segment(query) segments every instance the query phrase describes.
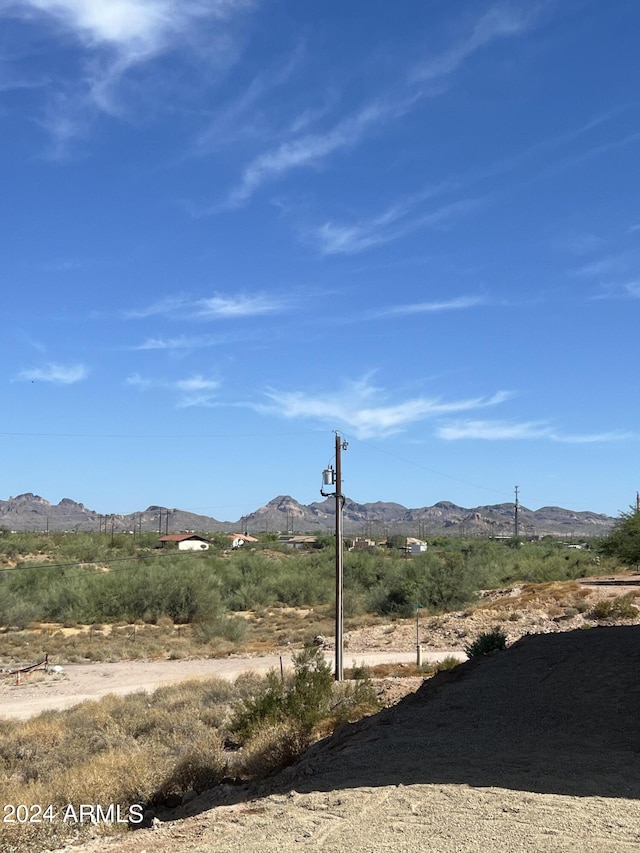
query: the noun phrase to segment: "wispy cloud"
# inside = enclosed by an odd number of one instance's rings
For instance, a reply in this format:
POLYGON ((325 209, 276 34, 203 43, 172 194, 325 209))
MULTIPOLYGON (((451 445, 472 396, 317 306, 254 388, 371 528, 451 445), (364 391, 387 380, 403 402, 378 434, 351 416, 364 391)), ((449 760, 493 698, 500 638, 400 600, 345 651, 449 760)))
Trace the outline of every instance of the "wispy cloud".
POLYGON ((67 258, 60 258, 43 262, 42 266, 46 271, 55 272, 69 272, 78 270, 89 267, 93 263, 87 259, 76 257, 69 257, 67 258))
POLYGON ((241 206, 265 183, 275 180, 294 170, 315 167, 332 154, 355 146, 370 129, 399 116, 409 108, 411 100, 397 101, 380 99, 365 106, 357 113, 342 120, 324 133, 309 134, 282 143, 275 148, 265 152, 254 159, 245 169, 239 185, 230 192, 224 207, 231 208, 241 206))
POLYGON ((49 363, 42 367, 26 368, 20 371, 15 380, 20 381, 45 382, 54 384, 67 385, 73 384, 83 380, 88 376, 89 372, 86 366, 81 364, 69 365, 63 365, 55 363, 49 363))
MULTIPOLYGON (((464 38, 437 56, 417 64, 403 80, 391 85, 376 100, 362 105, 360 109, 336 122, 329 128, 319 132, 295 135, 303 126, 316 122, 327 110, 307 109, 301 120, 290 126, 289 133, 282 134, 278 144, 255 157, 245 168, 239 182, 223 202, 210 207, 203 212, 209 214, 243 206, 262 185, 282 178, 292 171, 317 167, 331 156, 355 147, 373 132, 391 124, 411 110, 415 104, 438 93, 429 84, 450 76, 475 52, 497 39, 519 35, 531 27, 535 16, 530 8, 528 12, 518 11, 503 4, 495 4, 478 19, 464 38)), ((350 231, 328 224, 319 229, 318 240, 324 241, 327 253, 358 251, 388 239, 381 235, 380 226, 389 224, 383 214, 383 221, 353 226, 350 231)), ((261 93, 262 85, 255 81, 239 103, 237 109, 244 112, 246 103, 252 104, 261 93)))
POLYGON ((447 203, 427 212, 420 212, 420 207, 426 199, 445 189, 429 191, 398 202, 382 213, 350 224, 339 224, 328 222, 308 232, 308 237, 320 252, 327 255, 344 254, 350 255, 391 242, 417 230, 436 227, 456 216, 467 213, 476 208, 482 203, 481 199, 466 198, 447 203))
POLYGON ((429 83, 440 81, 457 71, 468 58, 497 39, 508 38, 520 35, 530 29, 535 19, 535 5, 531 3, 526 11, 504 3, 500 3, 491 7, 475 23, 468 35, 444 51, 416 65, 410 75, 411 82, 429 83))
POLYGON ((259 293, 247 294, 242 293, 230 295, 216 294, 210 297, 195 299, 183 294, 163 298, 144 307, 124 311, 124 316, 128 319, 143 319, 156 316, 174 317, 180 319, 205 319, 244 318, 278 312, 287 308, 287 301, 272 294, 259 293))
POLYGON ((181 336, 170 338, 148 338, 140 344, 130 348, 137 351, 169 351, 192 350, 216 346, 226 342, 228 340, 227 336, 211 336, 207 335, 199 336, 181 336))
POLYGON ((346 382, 341 390, 312 394, 302 391, 284 391, 272 390, 266 393, 271 402, 267 404, 251 404, 253 408, 264 413, 273 414, 290 419, 313 419, 332 424, 341 424, 355 433, 358 438, 385 437, 399 432, 412 423, 446 414, 477 409, 500 404, 509 398, 509 392, 500 391, 489 397, 477 397, 444 402, 441 398, 416 397, 389 404, 380 404, 389 395, 384 389, 374 386, 366 376, 363 380, 346 382))
POLYGON ((487 300, 480 296, 463 296, 448 300, 425 302, 392 306, 377 312, 371 316, 378 318, 382 318, 430 313, 439 313, 449 311, 465 310, 485 304, 487 300))
POLYGON ((589 434, 563 434, 554 429, 547 421, 526 421, 522 422, 504 421, 466 420, 440 426, 437 431, 437 437, 448 441, 463 440, 480 440, 493 441, 516 440, 531 440, 544 439, 556 442, 576 444, 585 444, 626 440, 634 437, 631 433, 619 431, 589 434))
MULTIPOLYGON (((575 165, 583 159, 602 153, 608 146, 593 148, 586 152, 571 156, 560 162, 548 162, 550 153, 609 123, 616 117, 630 109, 630 104, 621 104, 568 131, 537 142, 533 145, 485 167, 453 176, 434 187, 395 202, 380 213, 361 217, 352 222, 337 222, 329 220, 303 232, 305 239, 326 255, 355 254, 393 241, 422 228, 432 228, 445 224, 454 217, 472 212, 495 196, 496 190, 478 193, 474 188, 526 167, 529 171, 537 161, 539 172, 526 180, 530 181, 575 165), (424 212, 425 203, 434 196, 454 196, 454 200, 424 212), (544 166, 540 161, 541 155, 545 155, 544 166)), ((592 236, 575 241, 575 249, 581 251, 597 249, 604 242, 592 236)), ((582 275, 595 275, 599 272, 597 264, 589 264, 575 273, 582 275)), ((635 135, 624 140, 625 144, 635 140, 635 135)), ((613 145, 622 144, 619 139, 613 145)))
POLYGON ((634 299, 640 297, 640 253, 636 250, 626 250, 622 252, 601 258, 583 266, 574 271, 574 275, 592 280, 598 285, 598 290, 590 296, 594 300, 607 300, 634 299))
POLYGON ((157 389, 173 392, 178 395, 177 407, 182 408, 212 405, 217 391, 221 384, 218 379, 204 376, 197 374, 184 379, 174 380, 154 379, 144 378, 136 372, 126 379, 126 384, 142 391, 157 389))
POLYGON ((205 318, 223 318, 256 316, 279 311, 284 307, 282 301, 273 296, 264 294, 256 294, 252 295, 238 295, 229 297, 217 295, 209 298, 199 300, 194 303, 198 317, 205 318))
POLYGON ((614 275, 626 272, 629 268, 629 261, 627 253, 622 253, 618 255, 602 258, 591 263, 582 266, 575 270, 574 274, 583 277, 597 278, 614 275))
POLYGON ((203 26, 211 25, 207 33, 207 52, 210 62, 219 61, 222 65, 232 53, 229 28, 234 18, 255 4, 252 0, 116 0, 0 0, 0 16, 18 16, 35 26, 55 28, 54 35, 64 34, 82 49, 81 67, 69 78, 58 81, 42 124, 53 134, 57 152, 61 153, 66 142, 86 132, 94 114, 119 115, 121 108, 118 97, 118 88, 131 70, 145 65, 185 44, 194 52, 203 26))
POLYGON ((155 316, 168 316, 173 315, 181 311, 190 304, 188 297, 181 295, 165 297, 141 308, 127 309, 122 312, 126 319, 143 319, 155 316))
MULTIPOLYGON (((301 42, 286 59, 274 68, 264 70, 252 80, 246 88, 232 103, 217 110, 205 128, 198 133, 193 144, 191 153, 198 155, 210 154, 221 148, 236 144, 239 140, 255 138, 263 140, 265 136, 270 136, 274 133, 267 129, 268 124, 264 114, 263 101, 277 89, 289 81, 298 67, 304 55, 304 46, 301 42)), ((322 113, 305 111, 294 123, 291 129, 292 133, 299 132, 310 119, 319 117, 322 113)))
POLYGON ((6 14, 22 15, 33 21, 39 12, 54 19, 62 29, 70 33, 88 50, 107 45, 116 50, 119 55, 130 61, 137 61, 171 47, 171 41, 182 37, 204 19, 224 21, 236 13, 253 5, 252 0, 137 0, 3 0, 0 10, 6 14))
POLYGON ((573 255, 582 255, 591 254, 602 249, 606 242, 601 236, 589 232, 573 233, 559 242, 562 248, 567 248, 573 255))

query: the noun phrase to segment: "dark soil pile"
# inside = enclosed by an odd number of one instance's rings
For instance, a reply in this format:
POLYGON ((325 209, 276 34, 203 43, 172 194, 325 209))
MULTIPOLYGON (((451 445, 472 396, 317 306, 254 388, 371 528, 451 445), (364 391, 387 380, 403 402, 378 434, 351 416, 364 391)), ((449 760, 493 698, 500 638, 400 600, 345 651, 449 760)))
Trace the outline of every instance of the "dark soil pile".
POLYGON ((640 626, 602 627, 559 634, 526 636, 504 652, 467 662, 426 682, 415 694, 376 716, 341 728, 332 738, 317 745, 291 773, 306 777, 305 790, 401 784, 453 783, 582 796, 640 797, 640 626))

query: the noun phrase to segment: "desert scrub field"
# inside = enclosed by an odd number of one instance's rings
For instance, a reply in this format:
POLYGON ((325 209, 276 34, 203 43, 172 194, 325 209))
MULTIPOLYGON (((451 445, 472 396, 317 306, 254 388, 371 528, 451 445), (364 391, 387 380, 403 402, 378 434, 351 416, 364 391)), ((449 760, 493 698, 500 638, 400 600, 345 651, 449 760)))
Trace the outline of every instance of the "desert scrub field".
MULTIPOLYGON (((201 554, 153 549, 154 536, 109 538, 95 534, 4 534, 0 535, 0 665, 33 662, 48 653, 57 663, 148 658, 172 658, 225 655, 231 651, 268 651, 288 644, 301 645, 320 635, 332 635, 335 566, 332 544, 301 553, 265 542, 238 552, 223 551, 219 546, 201 554)), ((480 601, 480 591, 521 583, 529 585, 562 582, 617 569, 616 561, 589 550, 568 550, 555 540, 535 543, 453 539, 435 541, 429 551, 412 559, 393 548, 381 547, 344 554, 344 602, 347 631, 369 620, 410 618, 417 606, 433 615, 458 610, 480 601)), ((579 610, 582 604, 577 595, 571 606, 579 610)))
MULTIPOLYGON (((304 553, 262 546, 230 553, 214 549, 200 553, 157 550, 140 540, 120 536, 111 544, 108 538, 94 534, 54 534, 50 537, 7 533, 0 535, 0 624, 23 627, 35 621, 84 624, 154 622, 165 616, 177 624, 222 621, 229 611, 259 610, 281 604, 297 608, 330 604, 333 599, 334 556, 332 547, 317 548, 304 553)), ((345 615, 369 613, 409 615, 417 603, 430 611, 451 610, 474 600, 479 590, 521 581, 536 583, 577 578, 615 569, 615 560, 587 551, 569 551, 557 542, 494 542, 483 540, 449 540, 437 542, 423 555, 408 559, 397 549, 380 547, 344 554, 345 615)))
MULTIPOLYGON (((226 614, 222 620, 189 624, 175 624, 167 617, 162 617, 155 623, 112 624, 102 623, 91 625, 33 622, 22 630, 14 626, 0 628, 0 668, 10 669, 38 662, 48 655, 51 664, 98 662, 113 662, 123 660, 181 660, 189 658, 225 657, 230 654, 272 653, 287 646, 301 647, 320 636, 332 637, 335 625, 332 605, 302 608, 277 605, 266 609, 226 614)), ((368 626, 387 623, 389 619, 372 613, 345 618, 345 630, 355 631, 368 626)))
MULTIPOLYGON (((147 823, 156 807, 173 807, 224 780, 255 780, 264 778, 296 760, 313 741, 331 732, 339 722, 358 719, 379 709, 379 703, 365 671, 357 680, 336 684, 319 649, 308 647, 294 657, 294 670, 283 675, 273 672, 264 677, 246 674, 232 683, 215 679, 193 680, 147 693, 137 693, 124 697, 108 696, 97 702, 86 702, 65 712, 48 712, 24 722, 0 721, 0 786, 5 804, 21 804, 27 808, 52 806, 57 819, 37 822, 0 823, 0 849, 5 853, 25 853, 59 845, 97 830, 91 823, 63 822, 61 817, 71 805, 77 815, 81 804, 119 807, 122 815, 144 816, 147 823)), ((99 830, 115 831, 119 825, 104 825, 99 830)))

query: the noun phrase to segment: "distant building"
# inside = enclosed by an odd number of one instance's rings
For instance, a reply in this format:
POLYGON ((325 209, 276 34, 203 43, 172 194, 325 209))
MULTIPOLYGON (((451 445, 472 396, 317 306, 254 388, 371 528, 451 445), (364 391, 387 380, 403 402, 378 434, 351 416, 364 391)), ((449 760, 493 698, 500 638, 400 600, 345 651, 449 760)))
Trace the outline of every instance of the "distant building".
POLYGON ((247 543, 254 543, 260 541, 255 537, 251 536, 247 534, 239 533, 241 534, 235 533, 237 534, 228 534, 227 536, 231 541, 231 548, 234 550, 244 546, 247 543))
POLYGON ((413 556, 418 555, 427 551, 427 543, 421 540, 411 537, 407 538, 406 548, 407 552, 413 556))
POLYGON ((174 547, 182 551, 199 551, 209 549, 210 545, 208 540, 196 534, 168 534, 159 538, 162 548, 174 547))
POLYGON ((313 548, 317 545, 317 537, 313 535, 295 535, 285 534, 278 537, 278 542, 281 544, 285 544, 293 548, 303 550, 313 548))
POLYGON ((358 537, 353 540, 352 546, 350 550, 367 550, 372 549, 376 547, 376 543, 373 539, 358 537))

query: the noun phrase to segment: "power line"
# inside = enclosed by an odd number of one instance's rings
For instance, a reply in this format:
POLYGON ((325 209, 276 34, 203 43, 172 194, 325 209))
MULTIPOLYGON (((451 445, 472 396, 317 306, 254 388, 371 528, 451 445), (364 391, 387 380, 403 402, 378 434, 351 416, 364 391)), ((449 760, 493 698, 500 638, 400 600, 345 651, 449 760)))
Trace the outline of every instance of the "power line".
POLYGON ((382 449, 376 446, 352 436, 348 436, 350 440, 356 441, 360 444, 373 450, 383 455, 388 456, 397 460, 437 475, 444 478, 478 489, 505 496, 504 491, 481 485, 450 475, 432 468, 416 461, 402 457, 396 454, 382 449))
MULTIPOLYGON (((36 565, 22 566, 11 568, 0 569, 1 574, 9 575, 15 573, 21 573, 27 571, 71 568, 97 566, 102 566, 125 562, 133 564, 131 568, 138 568, 145 564, 140 557, 148 557, 154 559, 165 559, 169 557, 184 556, 195 556, 202 557, 208 555, 191 551, 179 551, 175 550, 164 553, 159 553, 153 554, 146 552, 130 557, 98 559, 91 561, 86 560, 60 564, 41 563, 36 565)), ((64 577, 71 577, 85 575, 80 572, 76 574, 65 574, 64 577)), ((113 571, 122 571, 117 569, 113 571)))
POLYGON ((257 437, 264 438, 280 438, 285 436, 319 434, 324 434, 331 431, 324 429, 271 433, 241 433, 237 432, 229 433, 172 434, 112 433, 60 433, 38 432, 0 432, 0 436, 11 437, 82 438, 93 438, 162 439, 200 439, 222 438, 220 439, 257 437))

